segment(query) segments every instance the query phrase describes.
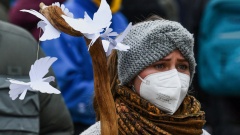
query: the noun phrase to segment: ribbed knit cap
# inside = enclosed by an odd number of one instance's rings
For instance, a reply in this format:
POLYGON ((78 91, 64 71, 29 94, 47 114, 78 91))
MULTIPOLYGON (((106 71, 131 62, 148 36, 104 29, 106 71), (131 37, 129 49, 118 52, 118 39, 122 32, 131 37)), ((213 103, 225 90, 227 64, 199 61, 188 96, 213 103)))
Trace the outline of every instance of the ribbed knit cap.
POLYGON ((132 28, 125 38, 124 37, 123 43, 130 46, 130 49, 127 51, 117 51, 118 57, 118 74, 121 85, 125 85, 130 81, 137 75, 145 68, 165 57, 173 51, 177 49, 181 52, 184 57, 188 60, 190 67, 190 72, 191 82, 193 78, 195 72, 195 68, 196 64, 193 51, 194 42, 193 35, 188 32, 182 25, 176 22, 166 20, 162 19, 163 20, 148 21, 142 22, 135 25, 132 28))

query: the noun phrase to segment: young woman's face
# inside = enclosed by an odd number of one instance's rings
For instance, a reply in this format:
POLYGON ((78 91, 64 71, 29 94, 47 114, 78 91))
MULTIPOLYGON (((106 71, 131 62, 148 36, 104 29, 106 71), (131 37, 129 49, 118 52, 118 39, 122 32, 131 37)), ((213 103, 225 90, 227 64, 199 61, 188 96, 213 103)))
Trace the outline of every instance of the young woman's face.
MULTIPOLYGON (((189 64, 188 62, 183 56, 180 52, 179 50, 174 50, 174 51, 162 59, 154 63, 140 72, 139 76, 144 79, 147 75, 152 74, 157 72, 161 72, 170 70, 175 69, 179 72, 189 75, 190 75, 189 64)), ((140 77, 135 77, 133 84, 137 93, 139 94, 140 92, 140 85, 142 81, 138 78, 140 77)))

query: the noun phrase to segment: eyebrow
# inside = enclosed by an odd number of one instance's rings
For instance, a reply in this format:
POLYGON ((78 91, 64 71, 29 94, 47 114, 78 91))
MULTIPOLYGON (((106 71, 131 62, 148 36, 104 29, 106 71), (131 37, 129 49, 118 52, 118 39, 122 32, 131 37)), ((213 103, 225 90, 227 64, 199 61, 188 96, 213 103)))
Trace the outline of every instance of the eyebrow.
POLYGON ((170 61, 172 59, 168 59, 164 58, 159 61, 170 61))
POLYGON ((183 62, 188 62, 188 60, 184 59, 179 59, 176 61, 183 62))

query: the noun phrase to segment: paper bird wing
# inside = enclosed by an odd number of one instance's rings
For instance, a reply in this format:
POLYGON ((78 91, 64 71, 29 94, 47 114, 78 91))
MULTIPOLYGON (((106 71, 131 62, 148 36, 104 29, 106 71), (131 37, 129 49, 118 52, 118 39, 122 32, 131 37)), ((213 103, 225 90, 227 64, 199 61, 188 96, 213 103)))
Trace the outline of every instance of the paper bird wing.
POLYGON ((111 23, 112 15, 110 8, 110 7, 106 1, 107 0, 101 0, 101 4, 100 4, 99 8, 96 13, 94 13, 93 19, 93 23, 98 26, 96 27, 99 29, 106 28, 109 24, 110 21, 111 23))
POLYGON ((24 89, 24 90, 20 96, 19 99, 22 100, 25 98, 26 94, 28 89, 24 89))
POLYGON ((116 47, 113 49, 116 49, 122 51, 128 51, 126 50, 130 49, 130 46, 122 44, 123 43, 117 43, 116 47))
POLYGON ((109 28, 111 24, 110 22, 109 24, 106 28, 104 32, 105 33, 102 33, 100 37, 101 37, 105 39, 106 39, 111 36, 116 36, 119 34, 116 32, 111 32, 114 30, 111 28, 109 28))
POLYGON ((87 13, 88 12, 84 12, 84 21, 88 23, 92 23, 93 20, 91 18, 87 13))
POLYGON ((74 17, 73 13, 72 13, 67 9, 69 8, 66 8, 64 4, 61 4, 61 8, 64 13, 68 16, 73 18, 74 17))
POLYGON ((11 83, 22 85, 28 85, 30 84, 22 81, 19 81, 14 79, 8 78, 8 81, 11 83))
POLYGON ((53 5, 60 7, 61 6, 59 2, 54 2, 56 3, 52 3, 52 6, 55 6, 53 5))
POLYGON ((34 10, 26 10, 24 9, 19 11, 26 12, 27 12, 34 15, 44 21, 44 23, 42 22, 38 24, 39 25, 37 26, 42 28, 44 32, 42 36, 41 36, 39 40, 42 41, 54 39, 60 37, 60 32, 52 26, 48 20, 41 14, 38 12, 34 10), (45 22, 45 26, 44 24, 45 22))
POLYGON ((83 35, 89 39, 91 39, 91 41, 89 45, 87 46, 89 47, 88 50, 100 36, 100 31, 99 33, 91 34, 85 34, 83 35))
POLYGON ((47 21, 47 19, 40 13, 36 11, 31 9, 31 10, 30 10, 23 9, 19 11, 26 12, 27 12, 34 15, 40 19, 44 21, 47 21))
MULTIPOLYGON (((19 87, 19 89, 10 89, 9 94, 11 99, 14 100, 21 94, 20 98, 21 100, 24 99, 25 96, 28 88, 27 86, 21 86, 23 87, 19 87)), ((9 86, 13 85, 15 84, 12 84, 9 86)))
POLYGON ((55 57, 43 57, 45 58, 40 58, 40 59, 35 61, 35 62, 31 67, 29 74, 31 82, 41 79, 48 73, 50 66, 58 59, 55 57))
POLYGON ((57 89, 53 87, 47 82, 42 82, 38 81, 40 82, 32 83, 31 87, 33 90, 37 90, 43 93, 49 93, 60 94, 61 92, 57 89))
POLYGON ((43 80, 41 81, 46 82, 50 82, 55 80, 55 77, 53 76, 48 76, 50 77, 43 78, 43 80))
POLYGON ((61 8, 64 13, 68 16, 73 18, 74 17, 73 14, 74 13, 72 13, 67 9, 69 8, 66 8, 64 4, 59 5, 61 4, 58 2, 56 2, 51 5, 53 6, 57 6, 61 8))
POLYGON ((37 24, 38 29, 39 27, 44 31, 45 31, 45 27, 47 24, 43 21, 39 21, 37 24))
POLYGON ((132 26, 132 23, 128 23, 130 24, 126 27, 126 29, 114 40, 118 43, 122 42, 122 41, 128 33, 130 30, 132 26))
POLYGON ((105 52, 107 53, 110 43, 110 42, 106 40, 102 40, 102 44, 105 52))
POLYGON ((21 94, 20 98, 21 100, 24 99, 25 96, 28 89, 30 89, 30 85, 27 83, 21 81, 10 79, 9 78, 10 83, 11 83, 9 87, 9 90, 10 88, 9 94, 12 99, 13 100, 14 100, 21 94))
POLYGON ((115 47, 111 44, 110 44, 106 53, 107 56, 109 56, 114 48, 115 47))
POLYGON ((80 18, 76 19, 63 15, 62 16, 62 17, 68 24, 70 26, 75 30, 80 31, 82 33, 88 33, 88 31, 91 31, 87 29, 90 28, 91 28, 89 24, 84 21, 84 19, 80 18))
POLYGON ((116 32, 112 32, 113 30, 114 29, 110 28, 106 30, 107 32, 107 36, 111 37, 112 36, 117 36, 119 34, 116 32))
POLYGON ((104 31, 103 30, 101 27, 100 30, 97 26, 97 24, 93 22, 93 21, 87 13, 86 11, 84 14, 84 22, 86 23, 87 27, 82 27, 82 32, 84 35, 87 34, 99 34, 100 36, 100 32, 104 31))
POLYGON ((104 28, 106 28, 111 22, 112 16, 110 8, 106 1, 107 0, 102 0, 99 8, 96 13, 95 12, 92 20, 89 15, 85 12, 84 15, 84 19, 81 18, 77 19, 76 19, 62 15, 63 19, 74 29, 78 31, 79 31, 84 34, 84 36, 88 38, 88 39, 92 39, 92 43, 96 42, 95 41, 99 36, 96 37, 96 34, 99 34, 100 36, 100 32, 102 32, 104 28), (91 37, 91 38, 88 37, 92 36, 91 37), (93 35, 90 35, 91 34, 93 35))

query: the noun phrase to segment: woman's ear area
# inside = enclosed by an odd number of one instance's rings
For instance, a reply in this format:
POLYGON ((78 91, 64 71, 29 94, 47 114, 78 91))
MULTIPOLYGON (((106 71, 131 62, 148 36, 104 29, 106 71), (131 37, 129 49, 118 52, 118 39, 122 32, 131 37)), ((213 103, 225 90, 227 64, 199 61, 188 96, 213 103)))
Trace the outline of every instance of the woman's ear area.
POLYGON ((140 94, 140 86, 142 81, 139 79, 138 75, 134 77, 131 82, 132 82, 131 85, 132 83, 131 87, 133 91, 135 91, 139 96, 140 94))

